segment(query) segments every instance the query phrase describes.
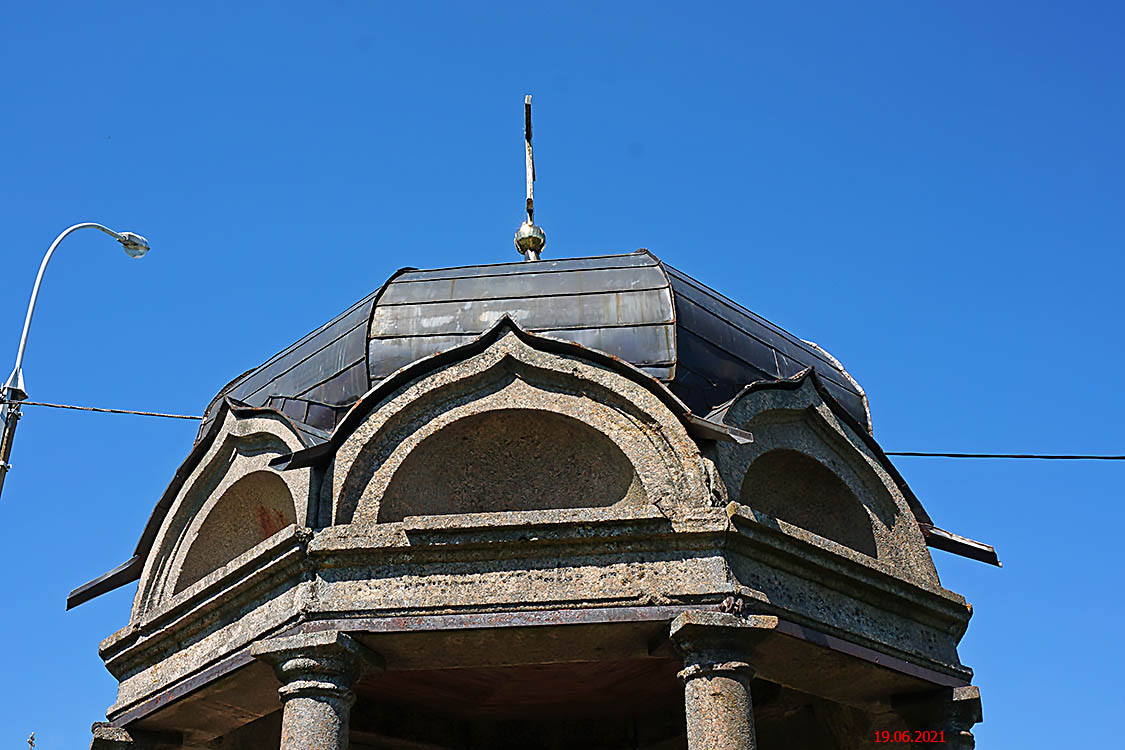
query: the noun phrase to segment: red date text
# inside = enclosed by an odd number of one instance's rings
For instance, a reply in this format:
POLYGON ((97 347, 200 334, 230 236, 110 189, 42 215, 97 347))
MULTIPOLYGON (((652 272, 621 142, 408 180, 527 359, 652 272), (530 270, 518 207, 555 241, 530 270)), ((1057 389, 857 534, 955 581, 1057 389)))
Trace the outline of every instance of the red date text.
POLYGON ((876 732, 875 743, 893 743, 897 744, 918 743, 944 743, 944 730, 917 730, 911 731, 907 730, 899 731, 881 730, 876 732))

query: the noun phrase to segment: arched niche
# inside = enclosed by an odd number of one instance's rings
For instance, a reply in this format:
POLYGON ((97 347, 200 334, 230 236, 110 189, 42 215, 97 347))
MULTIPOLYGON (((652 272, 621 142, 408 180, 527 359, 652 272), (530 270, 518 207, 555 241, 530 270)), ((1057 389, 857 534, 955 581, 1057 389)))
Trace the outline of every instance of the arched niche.
POLYGON ((294 502, 286 482, 274 472, 258 471, 242 477, 227 489, 212 507, 195 532, 176 576, 173 595, 186 588, 283 529, 297 522, 294 502))
POLYGON ((619 447, 602 433, 577 419, 550 411, 527 409, 500 409, 461 418, 422 440, 394 472, 378 510, 378 522, 401 521, 405 516, 610 506, 629 497, 643 499, 644 493, 633 466, 619 447))
POLYGON ((652 504, 673 520, 711 511, 699 449, 656 389, 663 387, 621 362, 592 362, 578 346, 551 341, 551 352, 538 348, 539 338, 514 329, 494 329, 491 344, 466 348, 463 359, 446 355, 432 363, 418 363, 416 375, 385 391, 373 390, 352 412, 362 414, 337 450, 322 504, 333 507, 333 524, 370 523, 400 520, 406 515, 574 507, 652 504), (454 466, 460 478, 448 477, 437 466, 454 466), (487 496, 487 484, 505 488, 487 496), (528 487, 518 490, 518 476, 528 487))
POLYGON ((268 465, 273 458, 306 447, 286 420, 279 415, 258 411, 238 413, 225 406, 210 434, 194 448, 182 468, 184 476, 173 481, 149 522, 158 526, 146 558, 134 602, 132 617, 135 621, 161 610, 171 599, 281 529, 291 525, 307 526, 315 509, 311 471, 305 468, 278 473, 268 465), (215 544, 201 541, 208 539, 226 539, 215 544))
POLYGON ((904 491, 857 432, 837 415, 809 374, 797 379, 747 388, 732 401, 722 418, 724 423, 751 432, 755 439, 747 444, 720 443, 715 446, 715 463, 724 485, 732 495, 738 493, 742 503, 780 521, 836 543, 834 550, 924 586, 941 585, 916 517, 904 491), (873 535, 874 555, 868 535, 873 535))
POLYGON ((814 458, 791 449, 776 449, 765 453, 753 460, 746 472, 740 492, 740 502, 766 514, 874 558, 878 556, 877 547, 871 519, 864 506, 841 478, 814 458))

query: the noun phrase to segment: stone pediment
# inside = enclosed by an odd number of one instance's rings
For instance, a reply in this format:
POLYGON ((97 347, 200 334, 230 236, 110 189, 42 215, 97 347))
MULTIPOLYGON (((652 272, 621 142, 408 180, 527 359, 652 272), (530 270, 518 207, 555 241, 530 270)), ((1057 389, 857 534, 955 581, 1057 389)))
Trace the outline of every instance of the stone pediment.
POLYGON ((544 510, 578 507, 654 505, 670 517, 690 516, 692 507, 706 507, 706 483, 698 448, 677 416, 688 412, 658 381, 624 363, 574 344, 526 334, 507 318, 475 342, 406 368, 360 399, 334 436, 329 480, 322 491, 322 502, 331 502, 331 525, 401 520, 407 516, 440 513, 544 510), (442 500, 429 500, 435 490, 442 500))
POLYGON ((897 576, 931 588, 940 585, 919 524, 931 522, 920 504, 879 448, 822 387, 815 372, 807 370, 788 380, 753 384, 711 417, 754 434, 752 444, 718 443, 715 448, 716 465, 730 496, 747 509, 744 516, 863 562, 876 561, 897 576))
POLYGON ((279 473, 268 466, 271 460, 308 444, 304 437, 285 416, 266 410, 244 410, 237 407, 225 409, 212 438, 198 445, 191 458, 190 471, 172 486, 157 508, 144 535, 153 541, 145 556, 134 606, 133 621, 141 619, 148 613, 163 608, 196 583, 230 563, 233 559, 291 526, 308 526, 310 508, 314 508, 310 470, 279 473))

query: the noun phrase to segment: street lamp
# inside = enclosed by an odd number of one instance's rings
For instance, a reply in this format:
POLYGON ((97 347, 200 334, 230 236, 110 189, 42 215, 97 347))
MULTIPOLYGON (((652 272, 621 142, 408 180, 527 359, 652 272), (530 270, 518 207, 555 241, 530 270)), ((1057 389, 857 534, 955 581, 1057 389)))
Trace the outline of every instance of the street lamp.
POLYGON ((97 223, 87 222, 71 226, 58 235, 47 251, 41 263, 35 280, 26 314, 14 368, 9 378, 0 389, 0 422, 2 429, 0 436, 0 494, 3 487, 5 476, 10 467, 9 462, 16 424, 20 416, 20 402, 27 399, 22 369, 22 365, 30 327, 39 291, 47 265, 56 249, 65 237, 77 230, 85 228, 97 229, 113 237, 120 243, 127 254, 135 258, 143 257, 150 249, 145 237, 129 232, 119 233, 97 223))

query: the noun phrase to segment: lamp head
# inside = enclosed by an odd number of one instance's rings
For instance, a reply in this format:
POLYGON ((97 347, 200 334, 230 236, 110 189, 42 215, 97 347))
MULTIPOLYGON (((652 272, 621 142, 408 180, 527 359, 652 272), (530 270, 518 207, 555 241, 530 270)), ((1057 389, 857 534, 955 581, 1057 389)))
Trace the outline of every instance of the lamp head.
POLYGON ((124 249, 127 254, 134 258, 138 258, 142 257, 149 251, 150 247, 147 240, 143 236, 130 232, 122 232, 118 238, 124 249))
POLYGON ((0 398, 10 401, 22 401, 28 398, 25 386, 22 367, 13 371, 8 379, 0 389, 0 398))

